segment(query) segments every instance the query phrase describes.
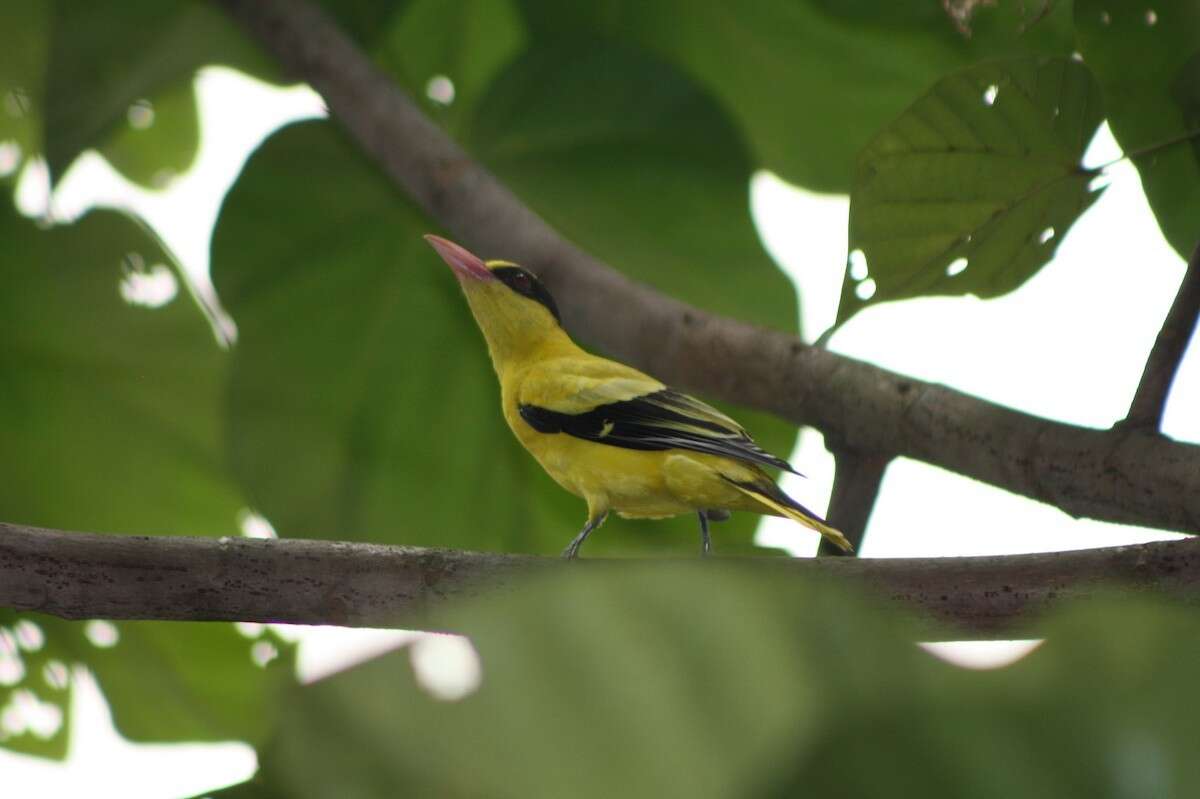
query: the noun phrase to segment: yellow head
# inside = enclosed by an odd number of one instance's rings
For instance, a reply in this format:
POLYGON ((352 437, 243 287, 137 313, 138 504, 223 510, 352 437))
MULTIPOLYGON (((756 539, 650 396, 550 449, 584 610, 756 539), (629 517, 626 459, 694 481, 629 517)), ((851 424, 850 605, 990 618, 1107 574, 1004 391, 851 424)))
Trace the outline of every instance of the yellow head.
POLYGON ((505 261, 484 261, 459 245, 434 235, 424 237, 452 269, 463 290, 473 314, 486 340, 494 363, 498 371, 510 362, 528 357, 539 351, 563 345, 572 346, 564 330, 554 300, 536 276, 515 264, 505 261))

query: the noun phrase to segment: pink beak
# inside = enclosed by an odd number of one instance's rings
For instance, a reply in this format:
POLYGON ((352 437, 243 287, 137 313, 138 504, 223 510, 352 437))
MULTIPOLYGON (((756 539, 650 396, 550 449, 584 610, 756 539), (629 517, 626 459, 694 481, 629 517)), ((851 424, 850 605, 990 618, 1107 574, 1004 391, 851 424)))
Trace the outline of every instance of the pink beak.
POLYGON ((459 245, 435 235, 428 234, 423 237, 453 270, 457 278, 461 281, 465 279, 480 280, 492 280, 496 279, 480 258, 459 245))

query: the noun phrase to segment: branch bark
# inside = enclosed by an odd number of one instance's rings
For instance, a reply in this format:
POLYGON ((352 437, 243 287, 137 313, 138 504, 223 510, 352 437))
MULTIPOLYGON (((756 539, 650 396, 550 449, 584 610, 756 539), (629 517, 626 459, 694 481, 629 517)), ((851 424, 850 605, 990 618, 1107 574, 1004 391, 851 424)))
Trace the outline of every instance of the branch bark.
POLYGON ((1147 359, 1141 379, 1127 415, 1119 426, 1148 431, 1160 431, 1168 394, 1200 316, 1200 244, 1190 258, 1176 297, 1147 359))
POLYGON ((858 451, 891 453, 917 459, 1059 507, 1071 515, 1190 532, 1200 531, 1200 448, 1138 431, 1101 431, 1053 422, 1015 411, 944 387, 918 381, 805 344, 793 336, 706 313, 630 280, 566 241, 453 142, 314 5, 304 0, 216 0, 287 70, 311 84, 325 99, 334 118, 401 189, 452 233, 485 255, 514 259, 533 268, 552 288, 573 335, 674 385, 720 399, 772 412, 797 424, 810 424, 858 451), (624 309, 619 320, 610 313, 613 307, 624 309))
MULTIPOLYGON (((528 576, 564 568, 618 568, 629 561, 588 559, 567 563, 561 559, 324 541, 132 536, 57 531, 0 523, 0 607, 45 613, 69 619, 216 620, 418 628, 429 624, 430 614, 453 600, 487 591, 519 590, 528 576)), ((1086 599, 1112 586, 1200 603, 1200 538, 1180 541, 1067 552, 995 557, 910 559, 786 558, 715 558, 711 568, 779 569, 800 579, 829 578, 858 585, 887 604, 915 612, 926 621, 931 637, 966 638, 1008 637, 1036 633, 1038 616, 1063 602, 1086 599)), ((688 560, 695 567, 708 568, 709 561, 688 560)))
MULTIPOLYGON (((835 460, 835 473, 827 517, 830 524, 842 531, 857 553, 860 549, 869 519, 875 505, 885 472, 891 458, 877 453, 860 453, 851 451, 839 446, 829 446, 835 460)), ((850 554, 843 552, 822 536, 818 549, 818 556, 844 556, 850 554)))

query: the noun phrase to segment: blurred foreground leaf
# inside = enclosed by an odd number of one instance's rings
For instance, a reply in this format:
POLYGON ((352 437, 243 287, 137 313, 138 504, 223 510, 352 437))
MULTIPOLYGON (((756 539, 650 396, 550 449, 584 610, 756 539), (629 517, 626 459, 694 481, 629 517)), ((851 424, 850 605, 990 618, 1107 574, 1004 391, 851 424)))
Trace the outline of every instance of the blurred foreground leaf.
POLYGON ((934 294, 969 294, 991 298, 1015 289, 1049 261, 1068 229, 1098 195, 1087 187, 1095 173, 1081 169, 1080 159, 1102 117, 1099 93, 1086 68, 1068 58, 1029 58, 982 64, 947 76, 876 136, 859 158, 850 210, 848 263, 838 313, 839 324, 870 303, 934 294))
POLYGON ((619 571, 560 574, 518 593, 484 598, 447 616, 446 626, 470 634, 483 664, 479 690, 456 702, 436 700, 415 685, 403 653, 389 655, 311 686, 297 688, 275 739, 263 750, 261 775, 231 795, 305 797, 410 795, 464 797, 790 797, 794 796, 1003 797, 1192 796, 1200 786, 1200 766, 1191 750, 1200 726, 1188 700, 1200 658, 1200 623, 1188 609, 1101 600, 1069 612, 1049 626, 1049 641, 1016 666, 992 672, 965 671, 924 654, 910 641, 908 625, 827 585, 772 579, 711 563, 683 567, 627 564, 619 571))
POLYGON ((1150 150, 1134 158, 1148 202, 1166 239, 1185 261, 1200 240, 1200 5, 1193 0, 1173 0, 1144 4, 1101 2, 1097 0, 1077 0, 1074 7, 1080 50, 1104 91, 1105 107, 1114 136, 1127 154, 1150 150), (1194 134, 1189 141, 1177 141, 1188 133, 1194 134))

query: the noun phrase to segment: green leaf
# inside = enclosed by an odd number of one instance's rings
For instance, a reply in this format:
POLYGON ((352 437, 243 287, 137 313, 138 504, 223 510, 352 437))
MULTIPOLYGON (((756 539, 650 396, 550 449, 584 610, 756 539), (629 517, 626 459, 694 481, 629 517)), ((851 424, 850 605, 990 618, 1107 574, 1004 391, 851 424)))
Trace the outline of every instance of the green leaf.
MULTIPOLYGON (((524 24, 510 0, 466 0, 449 6, 441 0, 414 0, 376 39, 372 52, 377 63, 410 90, 426 112, 450 131, 459 133, 495 74, 521 51, 525 38, 524 24), (430 98, 429 89, 434 79, 448 79, 452 87, 452 101, 448 103, 430 98)), ((445 83, 435 89, 445 90, 445 83)))
POLYGON ((1050 260, 1069 227, 1099 194, 1087 188, 1095 173, 1081 168, 1080 159, 1102 117, 1099 94, 1085 66, 1065 58, 1025 58, 978 65, 946 77, 875 137, 860 156, 851 197, 848 264, 838 314, 839 324, 870 303, 935 294, 995 296, 1014 290, 1050 260))
MULTIPOLYGON (((223 208, 214 239, 214 281, 240 329, 230 399, 232 462, 247 492, 283 534, 548 553, 560 551, 583 523, 584 503, 559 489, 517 444, 501 419, 496 381, 473 320, 453 280, 419 236, 433 228, 337 135, 314 123, 277 133, 251 160, 223 208)), ((537 210, 576 241, 638 277, 690 300, 786 329, 795 325, 795 292, 762 252, 748 217, 748 165, 731 130, 703 96, 673 72, 641 56, 591 43, 528 55, 505 72, 479 106, 469 137, 485 160, 537 210), (655 87, 648 104, 628 100, 635 86, 655 87), (556 74, 536 79, 547 64, 558 64, 556 74)), ((612 520, 588 543, 590 553, 658 550, 697 551, 696 520, 689 516, 670 522, 612 520)), ((788 453, 796 432, 784 423, 738 412, 766 448, 788 453)), ((719 552, 747 548, 757 518, 744 516, 714 530, 719 552)))
MULTIPOLYGON (((0 520, 48 527, 141 534, 237 534, 237 515, 246 503, 224 473, 218 412, 228 356, 219 349, 205 316, 185 292, 160 307, 137 306, 122 299, 121 289, 148 277, 179 286, 172 260, 155 240, 130 219, 109 211, 95 211, 73 225, 42 230, 6 205, 0 212, 0 239, 6 243, 0 270, 7 288, 0 300, 0 382, 6 387, 0 400, 0 447, 6 456, 0 471, 0 520)), ((37 618, 46 642, 28 662, 23 682, 0 688, 0 708, 26 687, 65 713, 70 692, 47 690, 42 673, 51 659, 68 666, 82 661, 98 673, 121 728, 129 734, 181 738, 260 735, 269 716, 266 706, 236 695, 237 702, 201 711, 206 702, 228 695, 265 690, 243 640, 229 627, 122 625, 124 646, 105 654, 83 643, 79 624, 37 618), (217 673, 229 677, 228 685, 203 682, 217 673), (168 653, 173 671, 162 668, 168 653), (168 706, 172 714, 155 719, 168 706)), ((28 734, 1 744, 49 756, 62 756, 66 745, 65 729, 46 742, 28 734)), ((3 625, 16 625, 17 616, 7 611, 3 625)))
POLYGON ((956 668, 920 652, 905 621, 847 595, 838 586, 802 583, 758 570, 630 564, 619 572, 574 571, 501 595, 489 595, 449 613, 443 626, 470 634, 483 666, 479 689, 456 702, 434 699, 415 686, 401 652, 295 691, 276 736, 262 751, 257 795, 370 797, 399 795, 490 797, 751 797, 854 796, 936 797, 1191 796, 1200 788, 1200 768, 1193 751, 1200 724, 1188 702, 1200 658, 1200 626, 1192 609, 1130 601, 1128 597, 1089 602, 1050 621, 1045 645, 1012 667, 985 673, 956 668))
POLYGON ((1073 46, 1068 3, 1057 3, 1044 20, 1030 27, 1020 3, 998 3, 994 8, 979 8, 973 20, 974 36, 965 39, 935 4, 849 4, 816 0, 761 0, 751 3, 694 3, 687 0, 610 0, 593 3, 562 3, 551 0, 521 0, 534 41, 553 42, 584 28, 636 44, 674 63, 714 94, 748 140, 756 164, 815 191, 848 192, 856 156, 872 135, 943 74, 983 58, 1022 52, 1069 54, 1073 46))
POLYGON ((171 258, 138 224, 113 212, 97 210, 73 225, 39 230, 32 221, 18 217, 9 205, 0 212, 0 237, 6 248, 0 267, 6 288, 0 300, 0 335, 6 343, 0 354, 0 446, 9 456, 0 468, 0 520, 48 527, 141 534, 237 534, 236 517, 244 502, 224 473, 218 411, 226 361, 201 310, 183 290, 161 307, 136 306, 122 299, 121 288, 146 277, 181 286, 171 258))
POLYGON ((164 174, 184 172, 193 160, 199 141, 198 119, 192 82, 196 69, 208 63, 221 63, 260 75, 274 76, 274 70, 221 11, 208 3, 179 0, 135 0, 118 4, 37 1, 9 4, 0 13, 0 24, 6 31, 19 31, 14 52, 0 57, 0 97, 19 92, 23 111, 19 116, 0 114, 0 139, 15 138, 27 155, 44 155, 55 180, 84 149, 96 148, 130 179, 149 185, 164 174))
POLYGON ((633 564, 605 575, 581 570, 502 595, 491 595, 447 615, 445 625, 470 634, 482 662, 483 676, 478 691, 455 703, 434 699, 415 685, 403 651, 294 692, 275 740, 262 750, 260 782, 282 795, 359 797, 405 795, 492 797, 731 796, 813 744, 837 696, 859 695, 864 702, 900 691, 899 675, 912 673, 922 655, 876 619, 841 601, 841 595, 706 563, 690 568, 633 564), (862 677, 886 662, 897 677, 865 684, 862 677))
POLYGON ((1080 50, 1104 92, 1105 106, 1112 132, 1125 152, 1133 155, 1147 199, 1167 240, 1185 260, 1200 241, 1200 91, 1200 8, 1193 0, 1173 0, 1144 4, 1103 3, 1098 0, 1076 0, 1075 17, 1080 50), (1191 133, 1190 141, 1179 140, 1191 133))

